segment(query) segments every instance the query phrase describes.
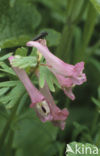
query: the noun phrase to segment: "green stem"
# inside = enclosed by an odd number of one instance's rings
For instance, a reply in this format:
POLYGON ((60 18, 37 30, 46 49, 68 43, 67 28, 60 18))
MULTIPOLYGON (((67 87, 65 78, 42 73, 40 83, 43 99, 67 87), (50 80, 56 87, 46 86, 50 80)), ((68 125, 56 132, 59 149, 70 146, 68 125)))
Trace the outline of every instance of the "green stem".
POLYGON ((69 24, 65 25, 65 27, 64 27, 61 39, 60 45, 58 47, 57 51, 57 55, 63 59, 63 60, 67 59, 67 62, 70 62, 70 49, 72 41, 73 35, 74 26, 71 24, 67 25, 69 24))
POLYGON ((86 10, 88 1, 86 0, 87 1, 84 0, 84 2, 80 12, 76 19, 74 20, 74 24, 77 24, 80 20, 82 18, 83 14, 85 11, 86 10))
POLYGON ((97 128, 97 123, 99 116, 98 110, 96 109, 93 122, 92 125, 91 131, 91 135, 93 135, 95 132, 96 126, 97 128))
POLYGON ((72 63, 73 59, 72 61, 72 56, 74 56, 73 53, 72 48, 71 44, 72 45, 73 38, 75 27, 75 26, 78 22, 83 14, 84 10, 85 7, 86 9, 87 1, 84 1, 83 5, 82 2, 83 1, 77 0, 78 1, 72 0, 68 0, 67 5, 68 9, 67 7, 67 15, 66 20, 67 18, 66 22, 67 21, 63 29, 61 38, 60 43, 57 49, 57 56, 61 57, 65 62, 67 60, 68 63, 72 63), (78 7, 81 7, 81 10, 78 10, 78 7))
POLYGON ((93 33, 95 27, 96 21, 97 13, 95 9, 92 5, 90 2, 89 4, 87 16, 85 23, 83 35, 83 37, 81 49, 78 50, 81 51, 81 54, 80 54, 78 59, 81 61, 81 60, 85 60, 87 56, 86 53, 86 49, 89 43, 93 33))
POLYGON ((100 147, 100 134, 97 138, 95 145, 96 143, 96 146, 100 147))
POLYGON ((19 104, 16 104, 10 116, 10 117, 7 122, 5 126, 2 134, 0 138, 0 151, 1 151, 4 141, 7 135, 12 121, 16 113, 16 112, 18 105, 19 104))
POLYGON ((14 107, 8 120, 1 135, 0 140, 0 150, 1 152, 5 139, 6 138, 9 131, 11 125, 16 115, 17 110, 19 103, 20 100, 23 94, 23 92, 18 99, 17 101, 16 99, 16 103, 14 107))
POLYGON ((6 147, 6 156, 13 156, 12 149, 12 144, 14 135, 14 131, 12 130, 10 130, 10 135, 9 133, 8 141, 6 147))
POLYGON ((70 52, 69 54, 70 50, 71 44, 72 43, 73 35, 74 26, 72 22, 73 13, 74 3, 75 3, 74 0, 68 0, 67 7, 67 15, 66 20, 67 18, 66 22, 67 21, 63 29, 61 39, 59 45, 57 49, 57 55, 63 59, 63 60, 67 59, 68 62, 70 59, 70 52))

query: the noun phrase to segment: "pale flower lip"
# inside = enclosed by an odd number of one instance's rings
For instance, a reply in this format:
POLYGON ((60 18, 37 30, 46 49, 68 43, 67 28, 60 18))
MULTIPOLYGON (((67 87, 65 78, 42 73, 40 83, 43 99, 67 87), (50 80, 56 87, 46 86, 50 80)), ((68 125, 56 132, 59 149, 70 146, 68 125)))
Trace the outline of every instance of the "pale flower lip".
MULTIPOLYGON (((86 76, 83 72, 84 68, 84 62, 80 62, 74 65, 68 64, 64 62, 60 59, 54 55, 50 52, 47 46, 42 44, 43 42, 42 38, 40 41, 31 41, 27 42, 27 44, 25 45, 32 47, 36 47, 41 54, 43 55, 46 60, 46 64, 48 64, 49 71, 50 69, 56 77, 64 92, 70 99, 74 100, 75 98, 74 93, 73 95, 72 90, 73 86, 78 85, 80 85, 87 81, 86 76)), ((45 40, 44 41, 45 43, 45 40)))
POLYGON ((31 104, 30 107, 33 108, 42 122, 51 121, 54 125, 59 127, 63 130, 65 126, 65 122, 67 118, 69 113, 65 107, 63 110, 60 110, 55 104, 53 98, 46 83, 45 84, 44 88, 43 88, 39 91, 32 83, 27 74, 24 70, 17 67, 12 66, 12 61, 14 58, 14 56, 10 56, 12 57, 9 57, 9 61, 13 69, 16 73, 19 79, 20 79, 24 86, 27 91, 27 92, 29 95, 31 100, 31 104))
POLYGON ((53 117, 52 123, 56 126, 60 127, 63 131, 64 130, 66 122, 66 120, 69 114, 68 110, 65 108, 61 110, 59 107, 57 107, 51 94, 48 87, 47 83, 45 81, 45 83, 44 87, 40 89, 41 93, 45 96, 46 100, 49 101, 49 107, 51 111, 51 113, 53 117))

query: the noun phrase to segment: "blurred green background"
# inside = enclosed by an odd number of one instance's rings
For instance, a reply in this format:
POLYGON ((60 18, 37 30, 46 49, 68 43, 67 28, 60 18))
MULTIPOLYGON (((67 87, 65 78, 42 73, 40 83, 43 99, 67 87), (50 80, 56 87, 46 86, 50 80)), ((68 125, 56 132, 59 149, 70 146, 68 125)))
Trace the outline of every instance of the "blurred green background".
POLYGON ((66 144, 75 141, 85 143, 95 144, 100 147, 100 88, 100 0, 0 0, 0 71, 0 156, 65 156, 66 144), (60 108, 67 107, 70 113, 67 121, 65 130, 63 131, 55 127, 50 123, 43 124, 39 120, 35 115, 34 111, 29 108, 30 101, 28 96, 20 82, 19 81, 18 85, 15 76, 9 65, 7 60, 5 60, 7 56, 11 52, 15 52, 17 48, 24 47, 26 42, 30 40, 38 34, 44 31, 48 32, 48 36, 46 38, 49 47, 54 54, 63 60, 68 63, 74 64, 80 61, 85 61, 85 72, 87 76, 87 82, 80 86, 75 87, 74 92, 76 96, 76 100, 74 101, 69 100, 64 94, 63 92, 58 89, 53 95, 57 104, 60 108), (16 103, 19 103, 19 107, 14 107, 16 103))

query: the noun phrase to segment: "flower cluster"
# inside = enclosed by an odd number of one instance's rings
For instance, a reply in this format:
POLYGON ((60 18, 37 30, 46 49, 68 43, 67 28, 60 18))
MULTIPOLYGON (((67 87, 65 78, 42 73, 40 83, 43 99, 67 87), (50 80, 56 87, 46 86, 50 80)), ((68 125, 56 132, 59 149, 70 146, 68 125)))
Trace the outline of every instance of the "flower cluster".
POLYGON ((45 40, 41 40, 41 39, 38 41, 29 41, 27 44, 27 46, 34 47, 36 47, 41 54, 43 55, 46 60, 46 65, 47 63, 48 67, 53 73, 56 77, 64 92, 70 99, 74 100, 75 98, 74 94, 72 92, 72 88, 76 85, 80 85, 86 81, 86 76, 83 72, 84 68, 84 62, 77 63, 76 65, 71 65, 64 62, 57 57, 51 53, 46 45, 46 44, 45 40))
MULTIPOLYGON (((16 57, 12 56, 8 58, 13 69, 16 73, 18 77, 25 87, 26 90, 29 95, 31 100, 31 104, 30 107, 33 108, 42 122, 51 121, 54 125, 59 127, 63 130, 65 126, 65 122, 69 114, 68 110, 65 108, 61 110, 59 107, 57 107, 50 92, 47 84, 45 80, 45 86, 39 90, 34 86, 30 79, 25 71, 25 70, 18 68, 20 67, 14 67, 12 64, 12 60, 16 57)), ((37 41, 29 41, 26 46, 35 47, 38 49, 39 53, 43 55, 46 60, 46 64, 51 72, 55 75, 64 92, 70 99, 74 100, 75 98, 74 94, 72 92, 72 88, 76 85, 80 85, 84 82, 86 81, 86 77, 84 73, 83 72, 84 66, 84 62, 77 63, 75 66, 73 65, 68 64, 64 62, 58 58, 50 52, 46 45, 46 41, 41 39, 37 41)), ((39 76, 39 69, 37 75, 39 76)))

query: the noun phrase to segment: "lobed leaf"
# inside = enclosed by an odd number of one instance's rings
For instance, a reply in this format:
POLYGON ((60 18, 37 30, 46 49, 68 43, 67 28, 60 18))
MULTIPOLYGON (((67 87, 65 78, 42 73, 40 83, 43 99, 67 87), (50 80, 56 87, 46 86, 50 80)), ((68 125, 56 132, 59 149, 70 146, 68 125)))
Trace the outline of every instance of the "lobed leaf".
POLYGON ((24 69, 28 67, 36 67, 37 63, 37 58, 33 56, 29 56, 25 57, 18 56, 17 58, 17 56, 13 59, 12 64, 14 67, 18 67, 22 69, 24 69))
POLYGON ((99 14, 100 12, 100 0, 90 0, 98 12, 99 14))
POLYGON ((40 66, 40 71, 39 80, 39 84, 42 89, 44 86, 45 81, 46 81, 50 90, 54 92, 55 90, 55 86, 53 85, 55 85, 60 88, 60 86, 55 76, 50 72, 48 68, 44 66, 40 66))

